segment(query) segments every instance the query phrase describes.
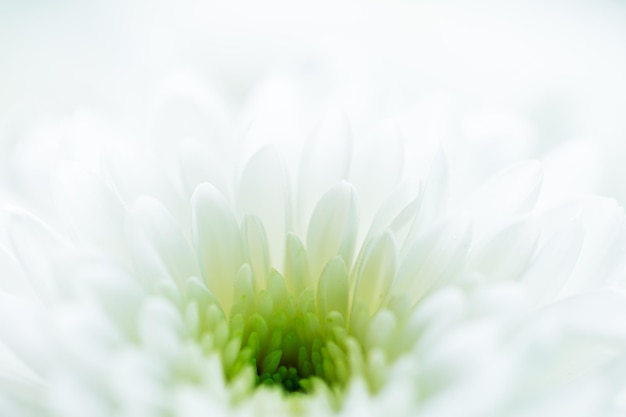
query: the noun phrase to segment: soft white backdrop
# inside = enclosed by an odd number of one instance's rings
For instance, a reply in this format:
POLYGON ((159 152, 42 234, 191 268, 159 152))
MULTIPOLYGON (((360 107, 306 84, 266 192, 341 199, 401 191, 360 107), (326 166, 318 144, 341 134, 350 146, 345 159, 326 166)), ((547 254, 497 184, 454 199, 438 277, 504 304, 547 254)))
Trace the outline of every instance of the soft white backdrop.
MULTIPOLYGON (((620 1, 478 1, 321 1, 311 2, 276 0, 194 1, 84 1, 4 0, 0 5, 0 117, 6 138, 14 134, 16 120, 31 120, 40 114, 71 115, 77 108, 90 107, 115 118, 129 119, 142 112, 148 98, 168 75, 179 70, 192 71, 202 77, 236 107, 263 91, 259 83, 278 74, 292 74, 326 104, 329 93, 339 91, 341 105, 356 112, 405 118, 408 122, 403 133, 410 140, 419 140, 425 129, 415 127, 414 108, 426 119, 419 126, 436 122, 438 135, 457 134, 460 152, 480 152, 481 169, 489 172, 520 158, 541 157, 556 185, 545 192, 555 196, 567 184, 576 192, 594 191, 626 201, 622 162, 626 149, 626 6, 620 1)), ((5 144, 2 157, 10 157, 11 148, 5 144)))

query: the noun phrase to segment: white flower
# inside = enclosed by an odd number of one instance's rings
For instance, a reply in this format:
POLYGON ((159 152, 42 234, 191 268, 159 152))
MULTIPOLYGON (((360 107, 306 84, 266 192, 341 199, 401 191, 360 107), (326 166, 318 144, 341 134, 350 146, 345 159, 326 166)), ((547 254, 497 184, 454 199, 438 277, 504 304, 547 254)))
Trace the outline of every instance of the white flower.
POLYGON ((287 128, 258 117, 247 132, 249 142, 231 147, 238 128, 230 128, 223 108, 197 85, 184 78, 164 88, 152 127, 144 139, 124 142, 83 113, 42 137, 58 134, 65 149, 100 135, 87 149, 72 162, 53 162, 56 177, 50 189, 41 186, 42 177, 25 177, 32 164, 9 167, 20 175, 6 182, 16 203, 7 209, 7 249, 1 249, 0 338, 2 346, 0 411, 13 416, 105 416, 307 415, 516 416, 608 416, 623 410, 625 328, 613 318, 626 314, 626 297, 617 287, 623 277, 626 238, 624 212, 611 200, 589 197, 541 211, 533 210, 541 188, 541 168, 537 162, 521 162, 505 170, 461 202, 448 192, 450 174, 443 152, 437 152, 424 179, 411 179, 401 141, 386 124, 364 150, 352 139, 346 119, 329 117, 312 141, 273 144, 272 134, 297 134, 297 122, 285 119, 287 128), (170 116, 179 108, 184 121, 170 116))

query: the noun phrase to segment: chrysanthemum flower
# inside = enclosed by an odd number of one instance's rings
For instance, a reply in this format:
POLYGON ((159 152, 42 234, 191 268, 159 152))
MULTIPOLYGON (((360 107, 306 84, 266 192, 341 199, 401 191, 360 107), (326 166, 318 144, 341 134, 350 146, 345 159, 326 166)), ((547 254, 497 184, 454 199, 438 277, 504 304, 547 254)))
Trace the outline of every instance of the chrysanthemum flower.
POLYGON ((83 152, 74 162, 54 163, 53 189, 19 194, 33 182, 23 174, 33 165, 12 166, 13 204, 6 208, 7 248, 0 251, 3 291, 0 300, 1 373, 0 413, 13 416, 103 417, 108 416, 324 415, 499 416, 599 416, 622 411, 625 328, 611 319, 626 313, 625 296, 615 288, 623 278, 625 236, 623 211, 612 201, 588 197, 542 211, 533 210, 541 188, 541 170, 538 162, 522 162, 499 173, 463 202, 449 195, 449 171, 443 151, 436 154, 424 179, 406 176, 402 141, 384 126, 369 148, 355 156, 348 121, 329 119, 300 149, 299 162, 294 163, 289 145, 271 145, 262 134, 271 135, 273 126, 257 119, 247 131, 263 145, 248 145, 230 152, 232 129, 222 120, 203 131, 206 136, 186 137, 188 125, 167 124, 174 102, 187 113, 200 112, 197 120, 214 120, 219 109, 194 89, 178 88, 163 100, 146 138, 112 146, 115 136, 83 114, 42 136, 58 135, 68 145, 72 135, 106 138, 88 150, 104 156, 93 165, 83 152))

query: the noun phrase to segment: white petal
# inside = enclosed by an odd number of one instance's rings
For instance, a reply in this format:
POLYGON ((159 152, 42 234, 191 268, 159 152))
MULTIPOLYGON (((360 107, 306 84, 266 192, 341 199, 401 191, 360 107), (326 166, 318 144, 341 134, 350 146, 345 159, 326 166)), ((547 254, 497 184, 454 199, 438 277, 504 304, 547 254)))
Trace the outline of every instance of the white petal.
MULTIPOLYGON (((177 387, 173 394, 174 398, 174 412, 176 416, 197 417, 206 417, 207 413, 215 417, 228 417, 234 415, 228 404, 224 404, 227 400, 228 396, 224 393, 218 391, 217 395, 211 396, 207 395, 207 391, 212 392, 214 391, 203 386, 199 387, 189 385, 185 385, 181 387, 177 387)), ((216 364, 214 372, 209 372, 209 377, 216 377, 221 375, 220 363, 219 358, 215 357, 210 359, 216 364)))
POLYGON ((2 271, 0 275, 0 291, 3 291, 22 296, 30 297, 35 295, 32 286, 28 281, 16 259, 1 247, 0 248, 0 271, 2 271))
POLYGON ((102 166, 103 176, 123 201, 125 205, 130 205, 140 196, 149 195, 158 199, 177 219, 181 219, 180 223, 186 226, 189 221, 188 217, 189 209, 187 194, 183 199, 183 195, 176 185, 176 179, 173 174, 175 167, 174 163, 168 164, 168 160, 164 160, 156 156, 153 149, 132 140, 128 140, 121 145, 107 150, 102 156, 102 166))
MULTIPOLYGON (((98 383, 102 382, 109 365, 103 358, 108 358, 111 352, 125 343, 124 335, 118 326, 100 307, 99 303, 84 299, 79 303, 72 303, 50 312, 54 321, 54 344, 58 363, 63 363, 68 368, 81 373, 87 380, 98 383)), ((122 304, 125 300, 118 304, 118 310, 129 311, 122 304)), ((137 317, 131 314, 130 317, 124 317, 130 321, 137 317)), ((134 329, 130 333, 134 341, 136 333, 134 329)), ((126 298, 118 295, 119 299, 126 298)))
POLYGON ((240 215, 254 214, 261 220, 265 229, 270 247, 271 258, 276 265, 282 265, 286 232, 291 229, 291 208, 288 179, 286 169, 277 150, 273 147, 269 146, 261 149, 253 155, 246 165, 241 176, 237 193, 237 207, 240 215))
POLYGON ((469 295, 470 301, 470 308, 472 312, 472 318, 482 317, 488 320, 492 319, 505 321, 517 317, 528 309, 528 298, 527 293, 521 285, 517 282, 500 282, 478 288, 469 295))
POLYGON ((522 281, 528 291, 530 302, 534 305, 539 306, 554 300, 565 284, 578 260, 583 241, 582 229, 579 221, 572 221, 565 225, 543 246, 530 267, 524 274, 522 281))
POLYGON ((626 331, 621 321, 615 319, 626 315, 626 292, 614 289, 598 291, 572 297, 548 306, 527 317, 516 332, 519 344, 524 350, 534 371, 533 385, 539 390, 549 387, 561 386, 579 380, 585 381, 595 373, 606 374, 609 366, 617 360, 623 360, 624 348, 626 344, 626 331))
POLYGON ((544 168, 545 179, 538 205, 544 207, 549 207, 574 197, 597 191, 603 169, 602 162, 602 145, 591 140, 573 140, 564 141, 542 158, 542 164, 544 168))
POLYGON ((45 309, 32 301, 22 299, 0 292, 0 340, 29 368, 40 375, 44 375, 53 363, 51 361, 55 354, 54 347, 50 345, 51 330, 52 328, 50 318, 45 309))
POLYGON ((328 313, 334 311, 340 312, 345 319, 346 316, 349 298, 349 289, 348 272, 342 258, 340 257, 335 257, 328 263, 322 272, 318 283, 317 294, 318 306, 321 318, 325 318, 328 313))
POLYGON ((381 310, 375 314, 370 324, 365 341, 365 347, 368 349, 381 348, 388 354, 397 346, 392 346, 396 341, 395 334, 398 328, 398 323, 396 318, 389 310, 381 310))
POLYGON ((141 309, 138 320, 138 331, 140 339, 145 349, 156 354, 161 358, 165 360, 172 360, 176 358, 181 351, 182 345, 184 341, 184 329, 182 317, 177 309, 169 302, 159 298, 153 298, 144 303, 141 309))
POLYGON ((457 287, 449 286, 434 291, 423 299, 416 307, 403 330, 404 334, 402 340, 408 340, 408 344, 404 346, 408 351, 412 348, 427 350, 431 349, 439 337, 447 332, 449 328, 459 321, 466 320, 470 310, 468 297, 465 292, 457 287), (415 347, 412 343, 416 343, 415 347))
POLYGON ((72 227, 74 232, 85 244, 104 249, 109 253, 122 255, 124 248, 120 243, 124 241, 123 222, 125 215, 125 210, 121 202, 109 187, 93 174, 74 166, 67 164, 59 168, 58 173, 59 184, 58 204, 65 219, 72 227))
POLYGON ((122 268, 106 259, 83 257, 76 253, 72 253, 72 256, 65 256, 55 261, 55 267, 65 274, 64 278, 71 287, 71 294, 78 299, 91 303, 101 309, 116 325, 118 329, 124 332, 127 337, 131 338, 135 336, 136 330, 135 326, 137 313, 146 292, 136 281, 139 277, 132 275, 122 268))
MULTIPOLYGON (((4 343, 0 342, 0 386, 2 389, 0 392, 9 391, 7 385, 11 385, 15 384, 15 391, 12 395, 18 395, 17 392, 21 389, 37 389, 42 382, 41 378, 11 349, 4 343)), ((3 337, 5 336, 3 332, 3 337)))
POLYGON ((623 209, 614 200, 602 198, 593 198, 582 202, 579 218, 583 227, 584 238, 579 260, 561 295, 570 295, 586 291, 610 284, 625 283, 624 270, 626 266, 626 217, 623 209))
POLYGON ((171 76, 161 85, 154 98, 153 117, 153 134, 156 139, 166 146, 170 145, 174 147, 183 140, 189 137, 200 139, 221 155, 226 155, 230 145, 229 126, 229 116, 226 108, 220 97, 216 94, 198 77, 190 73, 181 72, 171 76))
POLYGON ((261 283, 266 283, 266 280, 272 266, 270 261, 269 246, 264 226, 261 220, 256 215, 246 215, 242 225, 242 232, 244 244, 244 251, 248 262, 252 268, 257 287, 261 288, 261 283))
POLYGON ((241 313, 245 317, 254 312, 256 304, 255 300, 258 286, 254 280, 252 269, 249 264, 245 264, 240 268, 233 284, 234 290, 234 305, 232 314, 233 312, 237 313, 241 313))
POLYGON ((446 283, 455 276, 464 264, 471 240, 471 228, 468 221, 461 219, 453 219, 442 224, 430 233, 420 238, 409 248, 400 265, 396 282, 393 292, 394 295, 409 295, 412 303, 416 302, 435 286, 446 283))
POLYGON ((476 222, 475 226, 477 233, 489 233, 495 224, 496 228, 500 223, 514 216, 526 213, 533 208, 540 192, 542 180, 542 174, 541 165, 536 161, 526 161, 511 166, 493 177, 474 195, 471 208, 476 222))
POLYGON ((409 231, 408 235, 402 250, 405 252, 410 245, 422 234, 429 231, 434 225, 438 224, 440 219, 445 215, 447 208, 449 175, 447 157, 440 148, 430 168, 428 175, 425 179, 419 206, 419 210, 409 231))
POLYGON ((96 388, 85 383, 81 376, 65 371, 60 371, 55 374, 51 380, 48 395, 49 406, 52 410, 52 415, 56 415, 70 417, 81 417, 87 415, 95 417, 105 417, 110 416, 113 412, 113 406, 96 388))
POLYGON ((285 277, 287 284, 295 295, 299 295, 306 288, 312 286, 311 276, 307 253, 301 240, 294 233, 288 233, 287 238, 285 264, 285 277))
POLYGON ((370 315, 374 313, 385 301, 392 283, 395 277, 397 265, 397 253, 395 243, 390 233, 386 232, 376 239, 373 240, 362 257, 362 261, 358 262, 355 268, 355 285, 353 301, 355 305, 363 301, 367 304, 370 315))
POLYGON ((409 179, 402 182, 384 201, 378 210, 372 222, 366 238, 381 234, 385 230, 389 230, 393 232, 397 242, 402 242, 409 230, 405 230, 412 225, 419 208, 421 196, 420 189, 420 184, 413 180, 409 179))
POLYGON ((225 163, 216 153, 211 151, 209 146, 206 145, 199 140, 190 138, 181 145, 179 151, 179 168, 181 172, 181 176, 186 189, 186 195, 191 195, 197 186, 204 182, 208 182, 212 184, 228 197, 232 191, 227 184, 225 163))
POLYGON ((515 388, 515 377, 518 365, 506 352, 499 349, 500 337, 497 327, 488 323, 468 323, 448 330, 432 349, 419 352, 423 362, 421 370, 420 381, 429 392, 433 393, 423 406, 425 415, 442 417, 451 415, 479 417, 499 415, 498 410, 502 408, 503 402, 515 388), (464 404, 461 408, 457 404, 464 404))
POLYGON ((183 288, 184 284, 189 277, 198 275, 195 256, 188 241, 184 237, 173 217, 159 201, 151 197, 141 197, 133 205, 129 213, 127 225, 127 232, 130 246, 139 276, 143 279, 158 281, 158 278, 173 278, 180 288, 183 288))
POLYGON ((320 200, 315 208, 309 223, 306 241, 312 276, 316 280, 322 269, 330 259, 338 255, 342 257, 347 267, 351 265, 354 249, 358 224, 358 217, 356 197, 354 189, 351 185, 345 182, 341 182, 329 190, 320 200))
POLYGON ((469 267, 470 271, 479 273, 490 281, 517 280, 528 267, 535 250, 539 235, 539 231, 532 218, 528 219, 524 218, 515 221, 499 230, 492 236, 485 239, 472 254, 469 267))
POLYGON ((16 366, 20 369, 14 370, 15 366, 6 364, 4 357, 11 353, 3 351, 5 349, 0 343, 0 354, 3 358, 0 367, 0 415, 7 416, 35 416, 46 415, 49 413, 45 409, 46 404, 44 400, 45 387, 43 381, 39 378, 35 376, 31 376, 33 372, 25 367, 20 360, 12 356, 9 360, 17 362, 16 366))
POLYGON ((404 147, 397 127, 391 119, 387 119, 374 128, 374 132, 371 138, 359 138, 359 142, 355 142, 355 156, 350 175, 350 181, 354 184, 362 204, 362 217, 366 226, 377 209, 380 202, 388 195, 390 190, 395 189, 402 176, 404 159, 404 147))
POLYGON ((626 328, 618 318, 626 317, 626 291, 619 289, 603 289, 571 297, 550 305, 539 311, 535 315, 528 318, 527 322, 528 326, 535 326, 534 320, 540 320, 548 331, 555 328, 560 328, 570 335, 581 335, 588 339, 591 344, 601 340, 613 342, 618 342, 622 349, 626 344, 626 328))
POLYGON ((301 158, 298 185, 298 205, 299 217, 298 221, 301 225, 305 225, 317 202, 327 190, 338 182, 347 178, 351 161, 351 135, 347 119, 343 116, 327 116, 317 135, 305 145, 301 158))
POLYGON ((195 191, 192 198, 193 236, 200 267, 204 280, 220 301, 224 310, 228 311, 232 302, 232 283, 240 267, 244 262, 243 245, 238 225, 235 216, 226 200, 216 188, 209 184, 201 184, 195 191))
POLYGON ((52 258, 66 245, 60 236, 38 218, 24 211, 15 210, 10 213, 9 226, 9 236, 16 258, 19 262, 22 269, 30 281, 38 297, 45 302, 51 302, 59 298, 59 293, 62 287, 62 283, 56 282, 52 269, 52 258))
POLYGON ((122 410, 121 415, 126 416, 142 416, 157 415, 164 412, 164 405, 168 400, 165 392, 167 377, 159 367, 160 363, 155 363, 149 355, 139 349, 129 350, 115 356, 109 366, 109 376, 111 383, 111 390, 116 402, 122 410))
POLYGON ((277 75, 266 79, 252 90, 242 112, 242 121, 246 128, 245 137, 240 154, 245 159, 266 145, 278 145, 290 155, 289 162, 296 162, 301 150, 301 146, 310 130, 312 120, 305 107, 309 105, 300 94, 302 86, 291 77, 282 75, 277 75))

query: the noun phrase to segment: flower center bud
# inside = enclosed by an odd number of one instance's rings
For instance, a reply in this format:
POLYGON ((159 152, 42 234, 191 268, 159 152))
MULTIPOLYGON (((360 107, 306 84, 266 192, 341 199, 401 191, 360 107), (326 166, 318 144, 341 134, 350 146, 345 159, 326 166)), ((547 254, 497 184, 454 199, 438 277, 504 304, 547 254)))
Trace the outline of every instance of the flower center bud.
MULTIPOLYGON (((284 278, 275 271, 271 271, 266 288, 257 292, 245 285, 236 285, 234 302, 229 315, 229 325, 230 341, 224 355, 226 378, 235 379, 241 372, 254 371, 255 385, 278 386, 290 393, 312 391, 315 385, 322 383, 332 389, 340 388, 347 380, 350 372, 346 353, 350 347, 359 345, 347 334, 344 316, 336 310, 323 314, 315 303, 315 294, 313 288, 306 288, 298 294, 291 293, 288 289, 284 278)), ((245 274, 240 271, 238 283, 243 284, 245 274)))

